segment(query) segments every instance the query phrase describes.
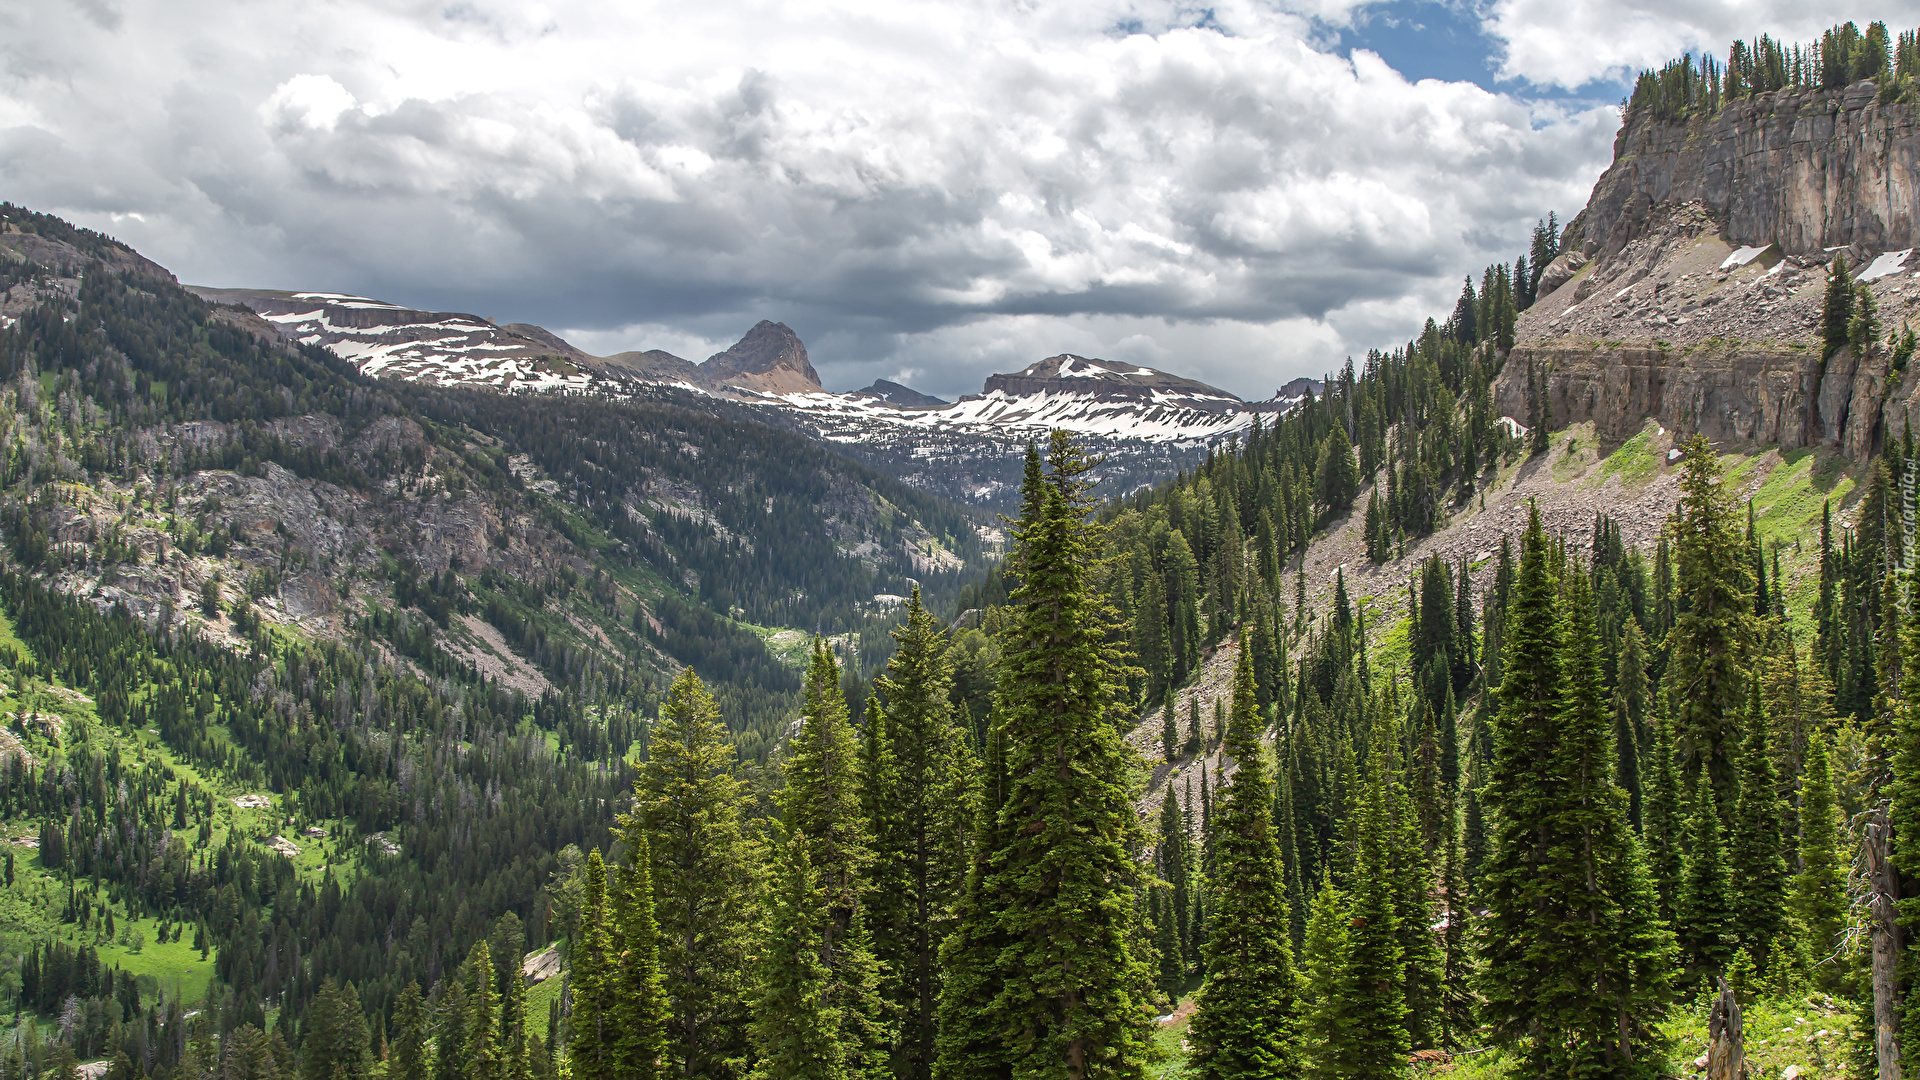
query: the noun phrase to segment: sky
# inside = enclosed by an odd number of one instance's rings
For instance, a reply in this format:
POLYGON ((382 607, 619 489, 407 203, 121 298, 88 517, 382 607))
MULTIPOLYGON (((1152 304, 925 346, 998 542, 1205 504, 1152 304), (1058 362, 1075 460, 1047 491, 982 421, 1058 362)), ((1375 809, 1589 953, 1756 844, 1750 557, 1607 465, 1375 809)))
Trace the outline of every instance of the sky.
POLYGON ((978 390, 984 378, 1063 351, 1148 364, 1260 399, 1286 381, 1404 341, 1451 308, 1463 275, 1524 252, 1533 224, 1551 211, 1570 219, 1609 160, 1621 101, 1634 71, 1764 32, 1804 41, 1841 18, 1920 26, 1920 0, 1866 7, 1799 0, 1233 0, 1205 5, 1159 0, 745 0, 507 3, 491 0, 43 0, 0 5, 0 197, 113 234, 194 284, 357 293, 411 306, 541 324, 595 355, 657 347, 699 361, 767 318, 793 326, 829 390, 889 378, 947 398, 978 390))

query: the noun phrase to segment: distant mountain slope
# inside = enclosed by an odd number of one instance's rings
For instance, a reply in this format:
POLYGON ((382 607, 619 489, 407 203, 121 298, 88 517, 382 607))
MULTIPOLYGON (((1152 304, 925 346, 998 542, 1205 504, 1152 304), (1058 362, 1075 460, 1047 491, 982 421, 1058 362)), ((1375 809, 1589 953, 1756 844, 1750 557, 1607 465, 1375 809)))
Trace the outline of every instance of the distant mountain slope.
POLYGON ((346 294, 195 287, 193 292, 213 302, 250 307, 291 340, 328 349, 370 375, 438 385, 466 385, 507 392, 544 391, 629 396, 649 385, 676 386, 702 394, 794 410, 815 418, 815 435, 837 443, 894 437, 875 433, 891 425, 937 432, 950 438, 984 437, 980 450, 1056 427, 1123 442, 1203 444, 1246 429, 1257 414, 1286 412, 1318 384, 1296 379, 1288 392, 1254 404, 1207 384, 1140 365, 1063 354, 1043 359, 1018 372, 990 376, 981 392, 951 403, 884 380, 848 395, 826 392, 799 336, 785 324, 762 319, 733 345, 698 364, 659 349, 593 357, 536 325, 500 324, 473 314, 422 311, 346 294))

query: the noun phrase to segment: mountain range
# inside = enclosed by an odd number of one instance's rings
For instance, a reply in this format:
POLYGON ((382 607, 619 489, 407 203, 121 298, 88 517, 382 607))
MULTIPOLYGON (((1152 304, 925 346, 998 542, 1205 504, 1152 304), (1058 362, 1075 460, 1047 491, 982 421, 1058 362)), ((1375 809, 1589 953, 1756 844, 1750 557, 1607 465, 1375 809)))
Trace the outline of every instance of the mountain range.
POLYGON ((1062 354, 1037 361, 1019 372, 991 375, 980 392, 951 403, 886 380, 846 394, 824 389, 800 337, 785 324, 762 319, 729 348, 697 363, 661 350, 631 351, 604 357, 592 356, 539 326, 517 323, 503 325, 468 313, 425 311, 347 294, 190 287, 210 302, 245 307, 292 341, 325 348, 369 375, 440 385, 474 386, 506 392, 561 392, 623 397, 658 387, 676 388, 730 401, 788 409, 815 416, 816 434, 840 443, 860 436, 856 430, 884 424, 999 442, 1059 427, 1112 440, 1199 446, 1249 428, 1255 416, 1283 414, 1320 389, 1318 380, 1295 379, 1267 401, 1251 402, 1205 383, 1134 364, 1062 354))

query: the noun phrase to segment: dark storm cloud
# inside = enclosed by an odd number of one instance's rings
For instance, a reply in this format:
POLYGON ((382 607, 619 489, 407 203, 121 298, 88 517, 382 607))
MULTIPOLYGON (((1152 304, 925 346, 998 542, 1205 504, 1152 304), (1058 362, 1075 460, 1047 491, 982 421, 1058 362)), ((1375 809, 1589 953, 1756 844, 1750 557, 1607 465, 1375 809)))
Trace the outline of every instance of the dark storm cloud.
MULTIPOLYGON (((0 13, 0 194, 115 232, 194 282, 344 291, 546 325, 599 352, 662 346, 699 359, 763 316, 796 326, 832 387, 897 376, 945 396, 976 389, 983 375, 1066 350, 1164 365, 1251 395, 1407 335, 1450 304, 1461 274, 1518 252, 1535 217, 1576 211, 1611 147, 1611 110, 1539 104, 1465 83, 1407 80, 1364 50, 1344 59, 1316 47, 1354 6, 1100 2, 1047 8, 993 2, 463 5, 97 2, 0 13)), ((1604 3, 1544 14, 1510 0, 1487 10, 1513 68, 1530 78, 1553 33, 1585 35, 1604 3)))

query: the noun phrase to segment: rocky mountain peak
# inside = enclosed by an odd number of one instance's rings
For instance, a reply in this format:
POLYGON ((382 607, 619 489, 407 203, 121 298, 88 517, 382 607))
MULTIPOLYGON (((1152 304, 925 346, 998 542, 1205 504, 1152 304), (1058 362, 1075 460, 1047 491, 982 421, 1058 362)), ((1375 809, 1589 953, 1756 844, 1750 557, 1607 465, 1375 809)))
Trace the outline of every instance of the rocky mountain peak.
POLYGON ((701 366, 702 372, 718 383, 744 387, 765 392, 782 393, 819 391, 821 383, 808 358, 807 350, 796 333, 783 323, 761 320, 731 347, 708 358, 701 366))
POLYGON ((891 380, 878 379, 870 386, 846 395, 851 398, 883 401, 902 408, 935 408, 950 405, 948 401, 923 393, 891 380))
POLYGON ((1076 396, 1108 401, 1124 400, 1155 404, 1170 404, 1212 413, 1236 412, 1244 404, 1238 396, 1203 383, 1136 364, 1062 354, 1038 361, 1017 373, 992 375, 986 380, 983 395, 1018 397, 1047 394, 1076 396))

